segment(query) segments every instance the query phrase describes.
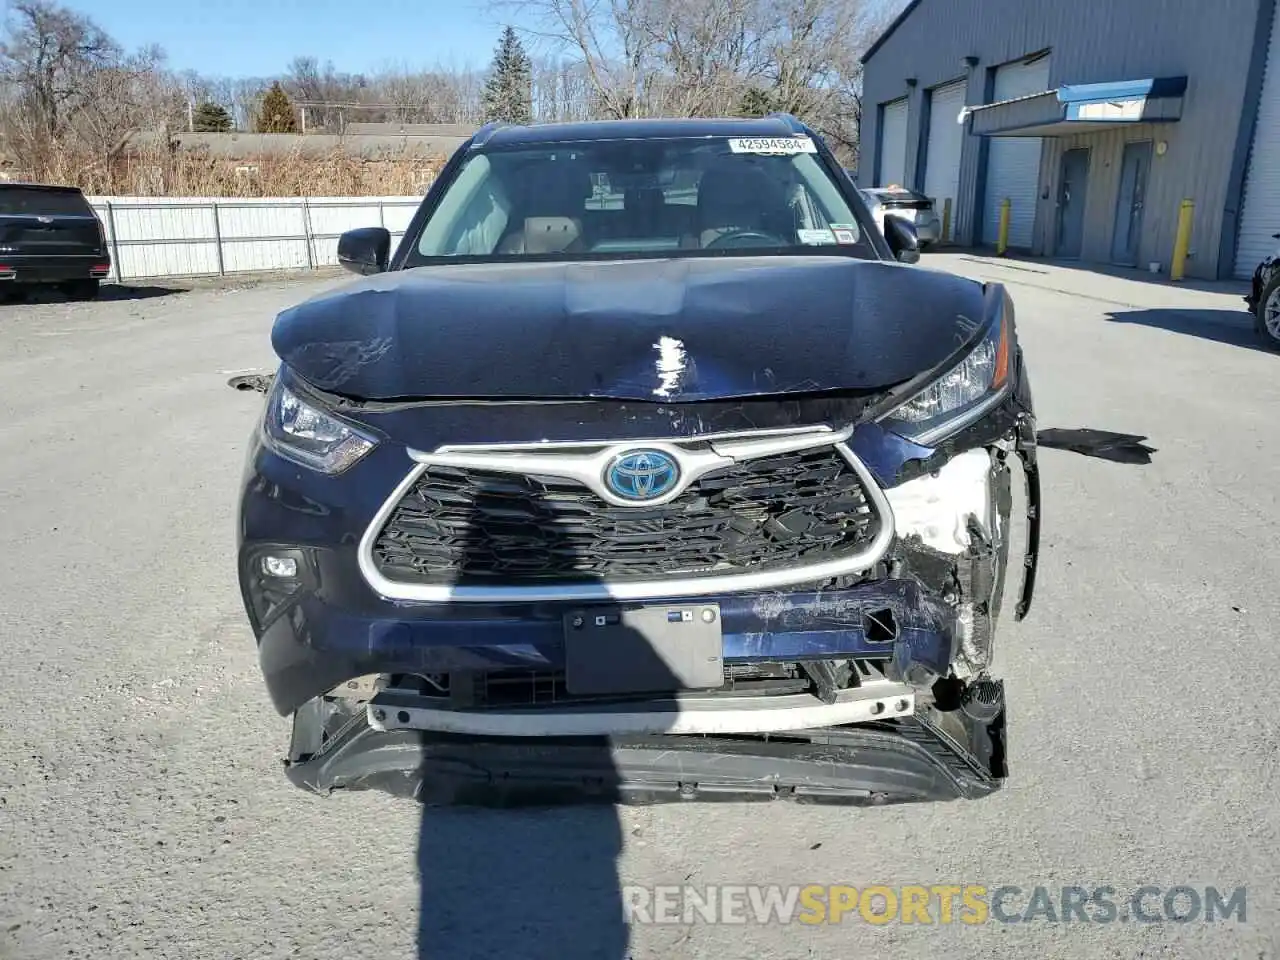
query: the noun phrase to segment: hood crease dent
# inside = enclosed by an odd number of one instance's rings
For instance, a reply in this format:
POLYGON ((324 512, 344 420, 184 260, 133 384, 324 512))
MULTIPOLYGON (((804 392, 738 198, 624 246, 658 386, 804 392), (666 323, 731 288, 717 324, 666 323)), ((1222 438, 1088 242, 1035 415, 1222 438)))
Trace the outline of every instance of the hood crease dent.
POLYGON ((323 391, 363 400, 468 399, 604 399, 674 403, 818 393, 882 391, 941 364, 973 336, 995 306, 990 290, 974 281, 918 267, 829 255, 776 257, 737 256, 620 261, 453 264, 394 271, 362 279, 282 311, 272 328, 272 347, 295 375, 323 391))

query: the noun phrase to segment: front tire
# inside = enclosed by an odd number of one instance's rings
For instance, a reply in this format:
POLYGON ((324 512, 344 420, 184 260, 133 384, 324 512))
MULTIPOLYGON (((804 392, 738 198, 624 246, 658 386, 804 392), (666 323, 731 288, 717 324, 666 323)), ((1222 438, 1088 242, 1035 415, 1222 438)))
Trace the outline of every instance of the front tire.
POLYGON ((1275 271, 1262 290, 1254 312, 1255 320, 1255 328, 1262 339, 1273 350, 1280 349, 1280 271, 1275 271))

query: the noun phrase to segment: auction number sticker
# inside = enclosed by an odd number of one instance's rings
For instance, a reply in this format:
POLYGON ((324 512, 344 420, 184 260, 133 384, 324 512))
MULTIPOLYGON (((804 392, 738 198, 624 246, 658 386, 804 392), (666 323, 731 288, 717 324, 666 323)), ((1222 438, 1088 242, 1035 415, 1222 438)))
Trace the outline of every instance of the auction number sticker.
POLYGON ((795 155, 803 153, 817 153, 817 146, 810 137, 778 138, 734 138, 729 140, 730 152, 772 155, 795 155))

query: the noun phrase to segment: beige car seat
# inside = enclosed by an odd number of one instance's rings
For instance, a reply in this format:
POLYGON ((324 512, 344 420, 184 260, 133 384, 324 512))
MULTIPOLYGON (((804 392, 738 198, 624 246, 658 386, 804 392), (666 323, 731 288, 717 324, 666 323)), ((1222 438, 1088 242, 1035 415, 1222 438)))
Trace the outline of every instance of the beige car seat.
POLYGON ((514 227, 499 244, 498 254, 537 254, 579 252, 585 248, 581 214, 594 189, 587 169, 568 161, 550 161, 531 170, 520 179, 521 196, 514 227))

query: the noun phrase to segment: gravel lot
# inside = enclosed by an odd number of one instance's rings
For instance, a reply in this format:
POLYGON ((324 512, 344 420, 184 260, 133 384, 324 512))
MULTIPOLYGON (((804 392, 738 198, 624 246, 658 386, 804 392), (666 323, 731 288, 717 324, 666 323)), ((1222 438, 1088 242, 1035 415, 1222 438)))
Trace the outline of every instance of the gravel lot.
POLYGON ((527 813, 429 812, 375 793, 318 799, 290 788, 278 766, 289 728, 266 700, 232 570, 233 506, 245 440, 262 398, 226 387, 231 373, 271 365, 268 330, 275 312, 334 279, 164 291, 94 303, 0 306, 0 667, 13 697, 0 727, 0 956, 36 960, 88 957, 272 958, 709 957, 991 956, 1255 958, 1273 956, 1280 933, 1277 678, 1280 674, 1280 458, 1280 357, 1257 349, 1238 296, 938 255, 926 263, 1011 281, 1043 426, 1089 426, 1147 434, 1159 451, 1152 466, 1126 466, 1045 450, 1046 538, 1038 599, 1029 622, 1003 631, 999 655, 1012 700, 1011 784, 981 803, 855 810, 774 804, 527 813), (1079 885, 1247 887, 1247 922, 888 924, 622 927, 618 884, 900 884, 1079 885))

